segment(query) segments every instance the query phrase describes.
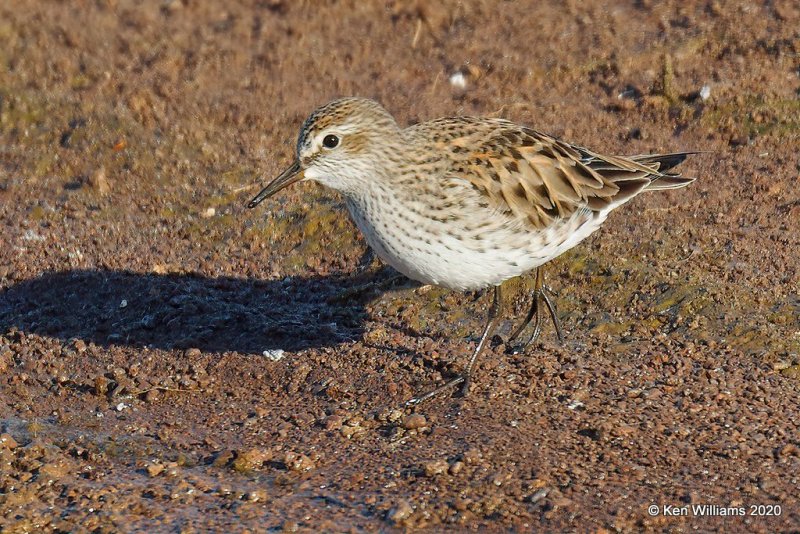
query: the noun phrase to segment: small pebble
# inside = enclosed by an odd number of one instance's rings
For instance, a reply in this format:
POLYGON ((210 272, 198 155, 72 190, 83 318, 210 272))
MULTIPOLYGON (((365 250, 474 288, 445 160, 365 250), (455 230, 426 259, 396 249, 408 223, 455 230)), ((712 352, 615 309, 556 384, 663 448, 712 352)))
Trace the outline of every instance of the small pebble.
POLYGON ((404 418, 402 423, 402 427, 407 430, 418 429, 423 428, 427 426, 427 420, 423 415, 419 414, 410 414, 404 418))
POLYGON ((451 75, 449 79, 450 83, 455 89, 459 90, 463 90, 466 88, 467 82, 465 75, 459 71, 451 75))
POLYGON ((90 174, 88 178, 88 184, 101 195, 105 196, 109 194, 111 190, 109 183, 107 179, 105 169, 101 166, 90 174))
POLYGON ((577 400, 571 400, 567 407, 567 408, 571 410, 575 410, 579 408, 584 407, 584 405, 581 401, 577 400))
POLYGON ((448 471, 450 475, 456 475, 463 470, 464 464, 462 461, 457 461, 450 465, 448 471))
POLYGON ((406 500, 402 499, 395 504, 388 512, 386 518, 389 521, 395 523, 399 523, 411 516, 413 509, 412 505, 406 500))
POLYGON ((326 430, 337 430, 341 428, 344 422, 344 417, 337 415, 331 415, 325 419, 324 425, 326 430))
POLYGON ((290 533, 299 532, 300 528, 299 524, 293 521, 285 521, 281 527, 281 531, 290 533))
MULTIPOLYGON (((232 466, 235 471, 242 472, 246 472, 261 468, 265 462, 269 461, 272 457, 271 451, 264 449, 254 448, 242 452, 232 461, 232 466)), ((220 455, 215 462, 220 461, 223 461, 219 459, 224 455, 220 455)))
POLYGON ((157 463, 153 463, 148 465, 146 469, 149 476, 152 477, 156 477, 164 471, 165 467, 163 464, 157 463))
POLYGON ((268 350, 264 350, 262 354, 266 357, 272 361, 277 362, 284 358, 285 354, 284 349, 270 349, 268 350))
POLYGON ((96 377, 94 381, 94 388, 95 394, 99 396, 103 396, 108 393, 111 382, 109 379, 102 375, 96 377))
POLYGON ((309 471, 315 467, 314 462, 311 458, 304 454, 292 452, 287 452, 284 458, 284 463, 289 471, 309 471))
POLYGON ((529 501, 533 504, 537 503, 543 499, 549 494, 550 490, 549 488, 542 488, 537 491, 530 497, 529 501))
POLYGON ((11 449, 15 449, 18 445, 15 439, 8 433, 3 433, 5 434, 0 434, 0 448, 11 449))
POLYGON ((439 475, 447 471, 449 466, 445 460, 439 459, 440 460, 435 460, 424 463, 422 467, 426 477, 432 478, 433 476, 439 475))
POLYGON ((250 502, 264 502, 268 500, 269 496, 266 490, 262 489, 258 489, 252 491, 248 493, 246 498, 250 502))

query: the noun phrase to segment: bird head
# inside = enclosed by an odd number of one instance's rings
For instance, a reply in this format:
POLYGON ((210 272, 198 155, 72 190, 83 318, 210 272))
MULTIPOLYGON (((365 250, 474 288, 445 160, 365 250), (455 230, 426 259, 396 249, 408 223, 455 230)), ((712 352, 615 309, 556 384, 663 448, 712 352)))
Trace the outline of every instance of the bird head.
POLYGON ((387 155, 387 148, 402 135, 400 129, 392 116, 377 102, 364 98, 343 98, 329 103, 315 110, 305 121, 298 136, 296 158, 291 166, 270 182, 247 204, 248 208, 252 208, 289 185, 304 180, 313 180, 346 194, 355 194, 380 172, 381 162, 387 155))

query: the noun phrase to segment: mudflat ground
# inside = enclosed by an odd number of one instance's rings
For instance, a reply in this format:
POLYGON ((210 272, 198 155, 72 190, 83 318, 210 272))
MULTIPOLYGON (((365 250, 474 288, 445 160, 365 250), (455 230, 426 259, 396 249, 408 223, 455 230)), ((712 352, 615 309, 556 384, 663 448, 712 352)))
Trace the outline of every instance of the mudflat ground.
MULTIPOLYGON (((0 531, 14 532, 389 530, 395 528, 468 530, 777 532, 799 529, 800 389, 800 177, 800 9, 794 1, 487 2, 91 1, 20 1, 0 3, 0 531), (244 201, 291 161, 297 129, 312 108, 343 94, 376 97, 404 124, 449 114, 500 115, 606 153, 699 150, 681 169, 698 180, 687 189, 641 196, 610 217, 604 229, 548 267, 568 341, 559 346, 550 327, 525 355, 507 355, 500 335, 479 366, 471 397, 441 397, 410 411, 397 409, 405 400, 457 373, 474 344, 490 299, 396 281, 379 263, 356 273, 365 246, 336 194, 313 184, 300 184, 249 212, 244 201)), ((524 314, 529 277, 508 290, 508 322, 524 314)))

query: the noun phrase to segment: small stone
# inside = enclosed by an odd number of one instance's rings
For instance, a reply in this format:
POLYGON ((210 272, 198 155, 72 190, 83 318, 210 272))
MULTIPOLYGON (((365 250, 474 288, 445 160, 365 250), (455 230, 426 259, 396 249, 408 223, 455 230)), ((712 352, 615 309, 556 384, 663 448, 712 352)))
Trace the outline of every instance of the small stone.
POLYGON ((466 464, 477 464, 483 457, 482 453, 476 448, 472 448, 468 450, 463 454, 463 459, 466 464))
POLYGON ((284 463, 289 471, 308 471, 314 468, 314 461, 306 455, 301 453, 287 452, 284 458, 284 463))
POLYGON ((232 464, 234 470, 241 472, 246 472, 261 468, 264 463, 272 459, 272 453, 268 450, 253 448, 239 454, 232 464))
POLYGON ((284 522, 281 528, 282 532, 286 532, 291 533, 299 532, 300 529, 299 524, 293 521, 288 521, 284 522))
POLYGON ((787 367, 780 370, 781 374, 789 378, 793 378, 800 379, 800 365, 794 365, 787 367))
POLYGON ((422 467, 426 477, 431 478, 446 472, 449 466, 445 460, 439 459, 440 460, 435 460, 424 463, 422 467))
POLYGON ((0 448, 10 449, 8 450, 14 449, 19 445, 14 438, 8 433, 3 433, 5 434, 0 434, 0 448))
POLYGON ((43 463, 38 470, 38 478, 43 481, 54 481, 65 477, 70 471, 70 467, 64 460, 57 460, 55 461, 48 461, 43 463))
POLYGON ((466 89, 467 85, 467 81, 466 76, 461 72, 459 71, 454 73, 450 76, 449 81, 451 85, 454 89, 458 91, 462 91, 466 89))
POLYGON ((343 424, 344 420, 342 416, 336 415, 331 415, 325 419, 325 430, 337 430, 341 428, 343 424))
POLYGON ((267 501, 269 496, 266 490, 262 489, 258 489, 252 491, 248 493, 246 497, 249 502, 263 502, 267 501))
POLYGON ((403 419, 402 423, 402 427, 407 430, 418 429, 423 428, 427 426, 427 421, 424 415, 418 414, 410 414, 403 419))
POLYGON ((552 505, 556 508, 562 508, 570 506, 574 503, 571 499, 565 497, 561 497, 553 500, 552 505))
POLYGON ((511 479, 511 473, 499 472, 492 475, 492 482, 495 486, 500 487, 511 479))
POLYGON ((146 467, 147 472, 150 477, 156 477, 164 471, 165 467, 163 464, 157 463, 151 463, 146 467))
POLYGON ((462 461, 457 461, 452 464, 449 467, 448 471, 450 475, 456 475, 463 470, 464 464, 462 461))
POLYGON ((271 349, 267 350, 264 350, 262 354, 270 360, 274 362, 277 362, 283 359, 285 355, 285 351, 282 349, 271 349))
POLYGON ((389 511, 386 516, 387 520, 394 523, 401 523, 410 517, 413 512, 413 506, 406 500, 404 499, 397 502, 389 511))
POLYGON ((104 396, 108 393, 111 382, 109 379, 104 376, 97 376, 94 381, 94 386, 95 394, 99 396, 104 396))
POLYGON ((397 409, 393 409, 395 410, 390 411, 387 417, 387 421, 391 423, 396 423, 396 422, 401 420, 403 416, 403 414, 402 410, 397 409))
POLYGON ((200 213, 201 218, 205 218, 204 219, 213 217, 216 215, 216 211, 214 207, 210 207, 200 213))
POLYGON ((233 459, 235 455, 234 451, 230 450, 224 450, 217 454, 214 458, 212 464, 215 467, 224 467, 233 459))
POLYGON ((545 498, 549 494, 550 490, 549 488, 541 488, 531 495, 529 499, 530 503, 534 504, 540 501, 545 498))
POLYGON ((88 184, 101 195, 105 196, 109 194, 111 190, 110 185, 107 179, 105 169, 101 166, 90 174, 88 178, 88 184))
POLYGON ((471 501, 468 499, 457 497, 453 502, 453 507, 457 510, 461 512, 467 511, 471 501))
POLYGON ((348 424, 341 427, 339 431, 342 436, 349 439, 357 435, 363 434, 365 430, 358 426, 352 426, 348 424))
POLYGON ((732 136, 728 143, 733 146, 743 146, 748 145, 750 141, 747 135, 743 135, 732 136))

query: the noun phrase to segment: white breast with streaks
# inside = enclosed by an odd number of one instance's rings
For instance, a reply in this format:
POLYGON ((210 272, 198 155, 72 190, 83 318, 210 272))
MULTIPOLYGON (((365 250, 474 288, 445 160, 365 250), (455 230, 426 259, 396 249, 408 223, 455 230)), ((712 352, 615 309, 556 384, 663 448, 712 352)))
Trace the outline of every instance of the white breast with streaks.
POLYGON ((365 196, 347 198, 347 205, 354 221, 376 254, 394 268, 410 278, 426 284, 432 284, 458 290, 478 289, 499 284, 545 263, 577 244, 597 229, 605 218, 605 214, 595 214, 580 210, 571 217, 543 230, 522 227, 521 223, 499 213, 477 205, 470 206, 471 218, 439 220, 433 218, 442 215, 425 209, 431 203, 421 199, 415 202, 403 201, 386 189, 365 196))

